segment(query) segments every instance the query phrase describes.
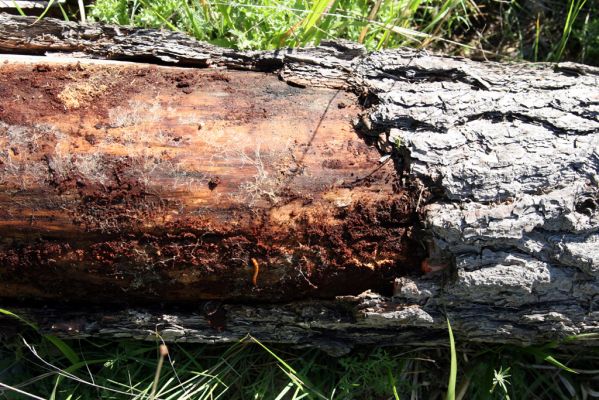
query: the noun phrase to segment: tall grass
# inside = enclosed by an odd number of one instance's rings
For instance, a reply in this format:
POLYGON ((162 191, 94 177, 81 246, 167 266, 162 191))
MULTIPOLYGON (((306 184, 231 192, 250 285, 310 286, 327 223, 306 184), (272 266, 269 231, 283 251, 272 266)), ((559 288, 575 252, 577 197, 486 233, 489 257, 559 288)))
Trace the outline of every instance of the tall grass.
POLYGON ((111 23, 177 30, 190 34, 199 39, 223 46, 241 49, 270 49, 288 46, 303 46, 317 44, 324 39, 344 38, 362 43, 370 50, 408 46, 437 49, 442 51, 482 57, 504 56, 556 61, 566 58, 599 64, 599 5, 585 0, 547 0, 540 2, 477 0, 247 0, 98 0, 89 7, 90 19, 111 23))
MULTIPOLYGON (((552 61, 569 60, 599 65, 599 2, 583 0, 538 0, 532 1, 510 0, 506 1, 488 0, 194 0, 97 0, 86 7, 82 1, 78 0, 76 6, 54 2, 58 11, 49 14, 67 19, 88 20, 143 27, 163 28, 184 32, 204 41, 226 47, 241 49, 271 49, 289 46, 303 46, 317 44, 324 39, 348 39, 362 43, 370 50, 408 46, 430 49, 478 58, 523 58, 535 61, 552 61)), ((17 8, 18 13, 24 14, 24 10, 17 8)), ((41 15, 48 14, 49 6, 41 15)))
POLYGON ((44 336, 32 329, 0 343, 0 399, 31 398, 56 399, 286 399, 476 399, 570 399, 596 393, 599 385, 596 372, 599 359, 599 349, 586 349, 584 355, 561 349, 554 344, 542 347, 522 348, 511 346, 474 346, 458 349, 454 343, 449 350, 414 347, 365 347, 338 358, 329 356, 316 349, 294 349, 287 346, 267 344, 249 336, 231 345, 168 344, 168 352, 159 336, 152 342, 125 340, 74 340, 62 341, 69 351, 58 348, 44 336), (461 361, 460 374, 455 366, 459 355, 461 361), (458 391, 454 388, 457 381, 465 382, 458 391))
POLYGON ((556 62, 562 59, 563 54, 572 32, 574 24, 586 2, 586 0, 569 0, 569 6, 561 38, 554 53, 553 58, 556 62))
MULTIPOLYGON (((599 65, 599 2, 582 0, 546 0, 524 1, 509 0, 495 3, 496 7, 483 7, 483 18, 478 20, 485 23, 484 34, 481 34, 481 44, 485 49, 493 50, 499 54, 516 56, 535 61, 559 61, 566 60, 599 65)), ((490 6, 489 1, 480 2, 490 6)))
POLYGON ((105 22, 149 27, 174 29, 188 33, 199 39, 225 46, 243 49, 254 48, 275 48, 283 46, 302 46, 319 43, 322 39, 343 38, 361 42, 370 49, 408 45, 421 45, 424 37, 427 42, 447 39, 449 30, 468 29, 471 17, 477 13, 472 1, 462 0, 377 0, 373 3, 366 0, 297 0, 293 2, 274 0, 200 1, 174 0, 98 0, 91 8, 89 14, 92 18, 105 22))

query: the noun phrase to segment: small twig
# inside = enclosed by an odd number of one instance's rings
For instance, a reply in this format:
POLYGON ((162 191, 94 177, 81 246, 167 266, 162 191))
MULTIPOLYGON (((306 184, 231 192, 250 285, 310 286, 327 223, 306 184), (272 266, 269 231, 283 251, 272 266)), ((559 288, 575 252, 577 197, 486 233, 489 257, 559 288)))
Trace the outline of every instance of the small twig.
POLYGON ((0 387, 2 387, 20 394, 24 395, 29 398, 35 399, 44 400, 44 398, 38 396, 24 391, 12 386, 0 382, 0 387))
POLYGON ((415 212, 418 212, 421 200, 422 200, 422 195, 424 190, 424 186, 422 186, 420 190, 418 199, 416 205, 415 212))
POLYGON ((259 272, 259 265, 256 259, 255 258, 251 258, 251 262, 252 262, 254 268, 254 272, 252 278, 252 283, 255 288, 257 285, 257 280, 259 272))
POLYGON ((155 399, 158 383, 160 376, 161 370, 164 362, 164 358, 168 355, 168 349, 166 345, 162 343, 159 347, 160 358, 159 359, 155 375, 151 393, 149 398, 150 400, 154 400, 155 399))
POLYGON ((85 6, 83 0, 78 0, 78 5, 80 13, 80 17, 81 23, 86 23, 86 17, 85 6))
POLYGON ((391 159, 390 157, 385 160, 378 166, 372 171, 365 176, 364 177, 355 179, 354 181, 347 184, 344 184, 340 187, 345 188, 353 188, 357 185, 363 182, 369 178, 386 165, 391 159))
POLYGON ((141 391, 138 389, 134 389, 139 393, 134 394, 104 386, 101 386, 88 381, 82 379, 77 376, 55 366, 51 364, 42 358, 37 352, 34 347, 27 342, 23 337, 22 339, 25 345, 35 357, 39 360, 48 368, 52 370, 56 373, 61 376, 89 386, 116 393, 123 395, 126 397, 134 397, 141 394, 141 391))

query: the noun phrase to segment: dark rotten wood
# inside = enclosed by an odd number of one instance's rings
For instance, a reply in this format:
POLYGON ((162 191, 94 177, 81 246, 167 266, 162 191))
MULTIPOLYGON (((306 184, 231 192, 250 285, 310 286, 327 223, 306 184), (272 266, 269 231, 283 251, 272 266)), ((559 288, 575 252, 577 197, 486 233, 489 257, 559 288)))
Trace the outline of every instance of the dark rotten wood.
POLYGON ((319 48, 246 53, 212 47, 174 33, 69 23, 48 19, 31 26, 32 20, 1 15, 0 20, 0 50, 24 54, 65 53, 82 58, 80 64, 53 59, 10 61, 3 65, 2 130, 6 144, 24 140, 15 150, 4 150, 2 203, 12 211, 3 215, 3 245, 22 257, 1 266, 5 297, 14 299, 18 289, 5 289, 12 278, 22 276, 21 293, 36 285, 33 272, 51 257, 21 249, 46 243, 47 234, 58 247, 71 243, 105 243, 112 234, 119 239, 100 252, 111 260, 113 269, 103 270, 85 254, 77 260, 77 245, 61 251, 48 270, 66 272, 76 264, 75 286, 95 275, 87 300, 104 299, 98 286, 116 294, 119 285, 110 286, 109 276, 123 281, 121 297, 134 301, 169 299, 186 303, 186 310, 129 308, 121 311, 76 311, 83 293, 74 288, 50 296, 42 283, 27 298, 73 296, 68 309, 43 310, 16 308, 57 334, 149 337, 158 332, 172 340, 209 342, 235 340, 250 332, 263 340, 316 345, 340 352, 357 343, 433 343, 444 341, 445 312, 460 339, 527 344, 599 331, 598 292, 599 69, 576 64, 514 64, 480 63, 404 49, 368 54, 352 43, 325 43, 319 48), (184 280, 177 266, 164 263, 169 257, 190 265, 198 242, 204 258, 214 245, 216 262, 201 259, 199 273, 184 280), (263 150, 267 176, 291 176, 291 191, 277 183, 243 195, 238 191, 259 180, 263 150), (239 262, 225 246, 224 227, 238 220, 247 246, 231 245, 242 253, 239 262), (142 65, 88 63, 87 58, 150 61, 201 68, 187 71, 142 65), (85 74, 113 96, 80 90, 85 74), (195 250, 163 256, 162 247, 195 250), (81 167, 91 168, 94 184, 81 177, 81 167), (271 299, 286 300, 284 304, 255 304, 271 299), (252 281, 255 269, 252 257, 260 267, 255 286, 252 281), (355 296, 363 288, 383 293, 355 296), (305 295, 330 298, 297 301, 305 295), (248 121, 230 111, 243 109, 248 121), (225 294, 244 301, 233 305, 225 294), (350 141, 356 152, 338 144, 350 141), (36 178, 36 162, 45 172, 36 178), (214 201, 220 190, 229 196, 214 201), (30 142, 43 136, 41 147, 30 142), (24 107, 37 100, 41 107, 24 107))

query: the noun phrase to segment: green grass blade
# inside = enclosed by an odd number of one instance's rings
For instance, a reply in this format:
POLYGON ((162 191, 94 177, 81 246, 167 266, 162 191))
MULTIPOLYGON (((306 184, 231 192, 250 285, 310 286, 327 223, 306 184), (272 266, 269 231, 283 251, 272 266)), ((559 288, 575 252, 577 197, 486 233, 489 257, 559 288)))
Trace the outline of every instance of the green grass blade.
POLYGON ((174 31, 180 31, 180 29, 178 28, 172 23, 153 7, 152 8, 151 1, 148 5, 144 0, 140 0, 140 3, 146 8, 151 11, 153 15, 159 19, 170 29, 174 31))
POLYGON ((569 336, 563 341, 569 342, 569 341, 590 340, 595 340, 599 339, 599 333, 583 333, 585 334, 581 334, 569 336))
POLYGON ((447 400, 455 400, 456 385, 457 377, 457 358, 454 338, 452 330, 450 323, 449 318, 447 318, 447 323, 450 345, 450 351, 451 355, 450 364, 450 369, 448 385, 446 397, 447 400))
POLYGON ((58 388, 61 382, 63 377, 62 375, 58 375, 55 380, 55 382, 51 393, 49 397, 49 400, 56 400, 56 399, 58 388))
POLYGON ((80 360, 76 352, 68 345, 61 339, 55 336, 51 335, 44 335, 44 338, 54 345, 68 360, 72 365, 79 364, 80 360))
POLYGON ((397 386, 395 384, 395 380, 390 368, 387 369, 389 380, 389 382, 392 388, 393 394, 395 400, 400 400, 400 397, 397 390, 397 386))
POLYGON ((5 315, 16 319, 28 326, 37 331, 38 327, 34 324, 22 317, 8 310, 1 308, 0 309, 0 314, 4 314, 5 315))
POLYGON ((58 6, 65 21, 69 21, 70 19, 67 13, 61 3, 58 3, 58 6))
POLYGON ((336 0, 315 0, 311 9, 307 17, 303 21, 301 25, 302 29, 301 38, 301 44, 305 45, 313 38, 315 30, 313 29, 326 11, 333 6, 336 0))
POLYGON ((26 15, 22 9, 16 2, 17 1, 13 0, 12 3, 13 5, 21 16, 26 16, 26 15))
POLYGON ((50 9, 53 4, 55 0, 50 0, 47 5, 43 12, 42 13, 36 20, 34 23, 36 23, 43 19, 50 9))
POLYGON ((539 41, 540 39, 540 12, 537 16, 535 27, 535 38, 533 52, 533 59, 536 63, 538 60, 539 41))
MULTIPOLYGON (((62 340, 52 335, 42 335, 43 338, 47 340, 51 343, 68 359, 71 364, 76 364, 80 361, 75 351, 62 340)), ((22 317, 6 309, 0 308, 0 313, 18 320, 33 329, 38 331, 38 327, 33 323, 22 317)))
POLYGON ((201 31, 199 25, 198 25, 193 11, 190 7, 187 1, 188 0, 186 0, 182 2, 184 6, 184 10, 187 17, 191 26, 193 35, 194 36, 198 39, 202 38, 201 37, 201 31))
POLYGON ((293 387, 294 386, 292 382, 288 383, 283 389, 277 396, 274 400, 280 400, 284 399, 287 394, 293 387))
POLYGON ((279 356, 266 346, 257 339, 251 336, 248 337, 265 350, 269 354, 279 362, 279 367, 284 374, 288 377, 295 386, 301 389, 307 389, 315 396, 322 399, 327 399, 327 397, 322 394, 314 389, 314 386, 307 382, 305 378, 301 379, 299 373, 295 369, 279 356))
POLYGON ((561 369, 571 373, 577 374, 578 373, 574 370, 568 367, 560 362, 552 356, 548 355, 543 358, 543 360, 561 369))
POLYGON ((577 374, 577 372, 563 364, 550 354, 542 348, 529 347, 524 349, 523 350, 546 362, 547 362, 565 371, 572 373, 577 374))
POLYGON ((303 26, 303 30, 307 31, 312 28, 321 17, 327 8, 328 4, 329 4, 330 0, 316 0, 313 5, 308 16, 304 21, 303 26))
POLYGON ((257 339, 251 336, 250 335, 251 340, 257 344, 261 347, 281 364, 285 369, 294 374, 297 374, 297 371, 286 362, 269 348, 262 343, 257 339))
POLYGON ((564 26, 561 39, 558 45, 557 51, 554 57, 554 61, 558 61, 562 58, 568 42, 576 19, 578 15, 586 3, 587 0, 570 0, 570 5, 569 9, 564 26))

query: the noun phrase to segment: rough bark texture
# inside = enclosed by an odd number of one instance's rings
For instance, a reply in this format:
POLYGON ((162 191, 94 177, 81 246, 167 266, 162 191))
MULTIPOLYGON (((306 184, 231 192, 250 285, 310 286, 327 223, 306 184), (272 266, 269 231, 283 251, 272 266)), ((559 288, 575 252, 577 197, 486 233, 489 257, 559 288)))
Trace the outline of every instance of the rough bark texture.
POLYGON ((82 26, 48 19, 31 26, 28 20, 0 15, 0 49, 21 53, 61 52, 88 57, 153 61, 199 67, 222 67, 276 73, 283 81, 308 91, 318 87, 340 89, 357 94, 363 108, 354 128, 383 154, 389 153, 413 205, 411 212, 420 214, 428 256, 422 264, 425 275, 398 273, 391 298, 370 293, 333 300, 299 301, 276 305, 199 303, 195 310, 131 310, 84 314, 62 311, 47 318, 36 316, 45 328, 85 335, 146 337, 156 331, 173 339, 206 342, 234 340, 249 332, 264 340, 317 345, 341 351, 356 343, 431 343, 444 340, 445 314, 450 318, 456 335, 464 340, 523 343, 541 342, 581 333, 599 332, 598 296, 599 290, 599 69, 570 63, 553 65, 480 63, 405 49, 367 54, 357 45, 345 43, 325 43, 320 48, 242 53, 206 45, 174 33, 95 26, 82 26))

